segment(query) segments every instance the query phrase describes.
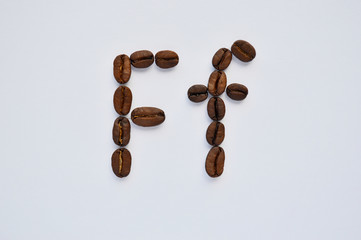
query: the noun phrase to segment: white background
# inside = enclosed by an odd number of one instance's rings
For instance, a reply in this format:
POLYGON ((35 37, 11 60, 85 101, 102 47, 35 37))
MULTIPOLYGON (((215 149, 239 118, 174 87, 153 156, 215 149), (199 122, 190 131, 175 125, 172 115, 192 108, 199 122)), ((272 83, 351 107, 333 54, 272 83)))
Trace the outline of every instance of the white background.
POLYGON ((114 1, 49 1, 1 0, 0 6, 0 240, 25 239, 168 239, 321 240, 361 240, 361 65, 361 3, 357 0, 324 1, 318 0, 234 1, 114 1), (117 116, 112 105, 113 94, 118 85, 112 74, 112 63, 115 56, 122 53, 129 54, 142 48, 155 52, 165 49, 175 50, 180 56, 179 66, 169 70, 161 70, 154 65, 145 70, 134 70, 129 84, 134 96, 133 107, 152 106, 163 108, 167 120, 160 126, 146 129, 132 125, 131 143, 127 146, 133 157, 132 171, 127 178, 119 179, 112 172, 109 159, 116 147, 112 140, 112 123, 117 116), (211 121, 206 114, 206 102, 196 104, 189 101, 185 93, 192 84, 206 84, 212 71, 211 58, 218 48, 229 47, 237 39, 248 40, 257 49, 257 57, 247 65, 234 58, 227 71, 228 83, 239 82, 249 87, 249 96, 241 103, 232 101, 224 94, 227 112, 223 122, 226 127, 226 139, 222 145, 227 155, 224 174, 218 179, 208 177, 204 169, 205 158, 210 148, 205 139, 205 131, 211 121))

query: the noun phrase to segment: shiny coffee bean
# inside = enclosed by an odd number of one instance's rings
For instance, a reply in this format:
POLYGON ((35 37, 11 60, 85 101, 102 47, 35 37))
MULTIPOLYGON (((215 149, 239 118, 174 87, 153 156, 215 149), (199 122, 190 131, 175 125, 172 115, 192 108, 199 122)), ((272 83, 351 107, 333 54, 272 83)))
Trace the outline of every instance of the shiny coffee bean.
POLYGON ((241 84, 236 83, 232 83, 234 84, 231 84, 227 87, 226 92, 229 97, 234 100, 242 100, 246 98, 248 94, 248 88, 245 86, 241 84))
POLYGON ((158 125, 164 122, 165 118, 165 116, 164 112, 160 109, 153 107, 140 107, 134 109, 131 114, 131 118, 134 124, 144 127, 149 127, 158 125))
POLYGON ((130 55, 131 64, 135 67, 138 68, 146 68, 152 65, 154 61, 154 57, 153 53, 147 50, 140 50, 142 51, 137 51, 130 55))
POLYGON ((113 127, 113 139, 114 143, 120 146, 125 146, 129 143, 130 137, 131 126, 129 120, 125 117, 118 117, 115 121, 113 127))
POLYGON ((249 43, 246 41, 242 40, 238 40, 234 42, 231 48, 232 53, 240 60, 244 62, 248 62, 252 61, 255 57, 256 55, 256 51, 254 47, 249 43))
POLYGON ((191 101, 196 102, 201 102, 208 98, 208 91, 206 86, 204 85, 202 85, 198 84, 200 85, 195 85, 191 86, 188 90, 188 97, 191 101))
POLYGON ((214 121, 209 126, 206 133, 206 138, 207 142, 211 145, 216 146, 220 145, 223 141, 225 136, 225 129, 224 125, 220 122, 214 121))
POLYGON ((179 58, 177 54, 177 53, 174 52, 169 50, 165 50, 163 51, 159 51, 155 56, 155 61, 157 66, 164 69, 169 68, 175 67, 178 63, 179 62, 179 58))
POLYGON ((115 91, 113 99, 114 107, 116 111, 119 115, 127 115, 129 112, 131 107, 132 101, 132 93, 130 89, 128 87, 124 86, 121 86, 115 91))
POLYGON ((121 84, 123 84, 129 81, 131 74, 131 63, 130 59, 127 55, 123 54, 118 56, 114 59, 113 66, 113 73, 116 80, 121 84))
POLYGON ((228 67, 231 62, 232 58, 232 54, 230 50, 226 48, 222 48, 218 50, 213 57, 212 61, 212 65, 218 70, 224 70, 228 67))
POLYGON ((207 156, 205 166, 207 174, 211 177, 216 177, 220 176, 223 172, 224 167, 225 155, 224 151, 222 147, 213 147, 209 152, 207 156))
POLYGON ((115 175, 121 178, 129 175, 131 168, 131 155, 129 151, 125 148, 120 148, 122 149, 118 149, 113 153, 112 158, 112 168, 115 175))
POLYGON ((227 79, 226 74, 222 71, 217 71, 217 70, 213 72, 212 73, 209 78, 208 85, 208 92, 214 96, 218 96, 222 94, 224 92, 227 85, 227 79))
POLYGON ((226 108, 224 102, 221 98, 217 97, 212 97, 208 102, 207 107, 207 111, 209 116, 212 120, 217 121, 221 120, 225 116, 226 108))

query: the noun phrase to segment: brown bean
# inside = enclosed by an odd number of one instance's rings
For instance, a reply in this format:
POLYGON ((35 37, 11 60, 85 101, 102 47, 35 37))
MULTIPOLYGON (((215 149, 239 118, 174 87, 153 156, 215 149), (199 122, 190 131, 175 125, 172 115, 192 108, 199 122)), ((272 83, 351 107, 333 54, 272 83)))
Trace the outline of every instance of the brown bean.
POLYGON ((245 86, 241 84, 236 83, 232 83, 234 84, 231 84, 227 87, 226 92, 229 97, 234 100, 238 100, 238 101, 242 100, 246 98, 248 94, 248 88, 245 86))
POLYGON ((224 151, 222 147, 213 147, 209 152, 207 156, 205 166, 207 174, 211 177, 219 177, 223 172, 224 167, 225 155, 224 151))
POLYGON ((207 107, 207 111, 210 118, 215 121, 218 121, 224 118, 226 110, 226 108, 224 102, 221 98, 217 97, 212 97, 208 102, 207 107))
POLYGON ((216 146, 220 145, 223 141, 225 136, 225 128, 223 124, 221 122, 213 121, 209 126, 206 133, 206 138, 207 142, 211 145, 216 146))
POLYGON ((131 168, 131 155, 129 151, 125 148, 120 148, 122 149, 118 149, 113 153, 112 158, 112 168, 115 175, 121 178, 129 175, 131 168))
POLYGON ((164 114, 163 110, 153 107, 140 107, 134 109, 131 114, 131 118, 134 124, 144 127, 149 127, 158 125, 164 122, 165 118, 165 114, 164 114))
POLYGON ((209 78, 208 85, 208 92, 214 96, 218 96, 222 94, 225 90, 227 83, 227 79, 226 74, 222 71, 217 71, 217 70, 213 72, 212 73, 209 78))
POLYGON ((127 55, 123 54, 122 55, 118 55, 114 60, 113 65, 113 73, 116 80, 121 84, 123 84, 129 81, 131 74, 131 63, 130 59, 127 55))
POLYGON ((154 57, 153 53, 147 50, 140 50, 142 51, 137 51, 130 55, 131 64, 135 67, 138 68, 146 68, 152 65, 154 61, 154 57))
POLYGON ((116 111, 119 115, 127 115, 129 112, 131 108, 132 100, 132 93, 130 89, 128 87, 124 86, 121 86, 115 91, 113 99, 114 107, 116 111))
POLYGON ((255 57, 256 55, 256 51, 254 47, 248 42, 243 40, 238 40, 234 42, 231 48, 232 53, 240 60, 244 62, 248 62, 252 61, 255 57))
POLYGON ((156 53, 155 58, 156 65, 161 68, 167 69, 168 68, 174 67, 178 64, 179 60, 178 54, 174 52, 169 50, 164 50, 162 51, 158 51, 160 52, 156 53))
POLYGON ((197 84, 199 85, 194 85, 189 88, 188 91, 188 97, 191 101, 196 102, 201 102, 208 98, 208 93, 207 88, 205 85, 197 84))
POLYGON ((125 117, 118 117, 115 121, 113 127, 113 139, 114 143, 120 146, 125 146, 129 143, 130 137, 131 126, 129 120, 125 117))
POLYGON ((212 65, 218 70, 224 70, 228 67, 232 60, 232 54, 230 50, 226 48, 220 48, 214 55, 212 61, 212 65))

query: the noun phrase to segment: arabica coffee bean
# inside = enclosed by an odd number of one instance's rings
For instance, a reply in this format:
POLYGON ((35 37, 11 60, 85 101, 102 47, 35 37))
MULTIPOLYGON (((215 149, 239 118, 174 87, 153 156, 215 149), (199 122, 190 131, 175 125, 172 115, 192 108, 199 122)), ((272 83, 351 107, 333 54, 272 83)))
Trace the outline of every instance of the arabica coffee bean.
POLYGON ((132 93, 130 89, 128 87, 124 86, 120 86, 115 92, 113 100, 114 106, 115 109, 118 114, 123 115, 127 115, 129 112, 131 107, 132 101, 132 93))
POLYGON ((135 67, 138 68, 146 68, 152 65, 154 61, 154 57, 153 53, 147 50, 140 50, 142 51, 137 51, 130 55, 131 64, 135 67))
POLYGON ((225 129, 224 125, 220 122, 214 121, 209 126, 206 133, 206 138, 207 142, 211 145, 217 146, 221 144, 223 142, 225 135, 225 129))
POLYGON ((231 62, 232 58, 232 54, 230 50, 226 48, 222 48, 218 50, 213 57, 212 62, 213 66, 218 70, 224 70, 228 67, 231 62))
POLYGON ((240 60, 244 62, 248 62, 253 60, 255 58, 256 54, 255 48, 249 43, 246 41, 242 40, 238 40, 234 42, 231 48, 232 53, 240 60))
POLYGON ((122 149, 118 149, 113 153, 112 158, 112 168, 115 175, 121 178, 129 175, 131 167, 131 155, 129 151, 125 148, 120 148, 122 149))
POLYGON ((224 167, 225 155, 224 151, 222 147, 213 147, 209 152, 207 156, 205 166, 207 174, 211 177, 216 177, 220 176, 223 172, 224 167))
POLYGON ((123 54, 116 57, 113 63, 113 73, 115 78, 119 83, 123 84, 129 81, 131 74, 131 63, 130 59, 127 55, 123 54))
POLYGON ((222 71, 217 71, 217 70, 213 72, 212 73, 209 78, 208 85, 208 92, 214 96, 218 96, 222 94, 225 90, 227 83, 227 79, 226 74, 222 71))
POLYGON ((204 85, 202 85, 198 84, 200 85, 195 85, 191 86, 188 90, 188 97, 191 101, 196 102, 201 102, 208 98, 208 91, 206 86, 204 85))
POLYGON ((165 118, 165 116, 164 112, 160 109, 153 107, 140 107, 134 109, 131 114, 131 118, 134 124, 144 127, 156 126, 164 122, 165 118))
POLYGON ((114 143, 120 146, 125 146, 129 143, 130 137, 131 126, 129 120, 125 117, 118 117, 115 121, 113 127, 113 139, 114 143))
POLYGON ((169 68, 173 67, 177 65, 179 61, 179 57, 178 57, 177 53, 174 52, 169 50, 165 50, 163 51, 159 51, 155 56, 155 61, 157 66, 161 68, 169 68))
POLYGON ((208 102, 207 107, 207 111, 209 116, 212 120, 217 121, 222 120, 225 115, 226 108, 224 102, 221 98, 217 97, 212 97, 208 102))
POLYGON ((226 92, 229 97, 234 100, 242 100, 246 98, 248 94, 248 90, 247 87, 241 84, 236 83, 232 83, 234 84, 231 84, 227 87, 226 92))

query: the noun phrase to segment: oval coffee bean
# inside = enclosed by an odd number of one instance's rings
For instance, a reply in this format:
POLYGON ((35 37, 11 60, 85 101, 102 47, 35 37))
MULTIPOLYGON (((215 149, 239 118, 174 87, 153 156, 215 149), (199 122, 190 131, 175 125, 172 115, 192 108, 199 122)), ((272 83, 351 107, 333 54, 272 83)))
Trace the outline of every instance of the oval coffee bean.
POLYGON ((120 146, 125 146, 129 143, 130 137, 131 126, 129 120, 125 117, 118 117, 115 121, 113 127, 113 139, 114 143, 120 146))
POLYGON ((135 67, 138 68, 146 68, 152 65, 154 61, 154 57, 153 53, 147 50, 140 50, 142 51, 137 51, 130 55, 131 64, 135 67))
POLYGON ((189 100, 193 101, 194 102, 201 102, 208 98, 208 90, 206 86, 204 85, 202 85, 198 84, 200 85, 195 85, 191 86, 188 90, 188 96, 189 100))
POLYGON ((234 42, 231 48, 232 53, 240 60, 244 62, 248 62, 252 61, 255 57, 256 56, 256 52, 254 48, 251 44, 246 41, 242 40, 238 40, 234 42))
POLYGON ((161 68, 169 68, 173 67, 177 65, 179 61, 179 57, 178 57, 177 53, 174 52, 169 50, 162 50, 164 51, 159 51, 155 56, 155 61, 157 66, 161 68))
POLYGON ((140 107, 134 109, 131 114, 131 118, 134 124, 138 125, 139 126, 146 127, 155 126, 160 124, 164 122, 165 118, 165 116, 164 112, 160 109, 153 107, 140 107))
POLYGON ((217 121, 222 120, 225 115, 226 108, 224 102, 221 98, 217 97, 212 97, 208 102, 207 107, 207 111, 209 116, 212 120, 217 121))
POLYGON ((127 115, 129 112, 131 107, 132 101, 132 93, 130 89, 128 87, 124 86, 121 86, 115 91, 113 101, 116 112, 120 115, 127 115))
POLYGON ((118 149, 113 153, 112 158, 112 168, 115 175, 121 178, 129 175, 131 168, 131 155, 129 151, 125 148, 120 148, 122 149, 118 149))
POLYGON ((224 125, 220 122, 213 121, 209 126, 206 133, 206 138, 207 142, 211 145, 217 146, 219 145, 223 142, 225 135, 225 129, 224 125))
POLYGON ((234 100, 242 100, 246 98, 248 94, 248 88, 245 86, 241 84, 236 83, 232 83, 234 84, 231 84, 227 87, 226 92, 229 97, 234 100))
POLYGON ((123 54, 116 57, 113 63, 113 73, 115 78, 119 83, 123 84, 129 81, 131 74, 131 63, 130 59, 127 55, 123 54))
POLYGON ((232 54, 230 50, 226 48, 222 48, 218 50, 213 57, 212 61, 212 65, 218 70, 224 70, 228 67, 231 62, 232 58, 232 54))
POLYGON ((218 96, 222 94, 225 90, 227 83, 227 79, 226 74, 222 71, 217 71, 217 70, 213 72, 212 73, 209 78, 208 85, 208 92, 214 96, 218 96))
POLYGON ((224 167, 225 155, 224 151, 222 147, 213 147, 209 152, 207 156, 205 166, 207 174, 211 177, 216 177, 220 176, 223 172, 224 167))

